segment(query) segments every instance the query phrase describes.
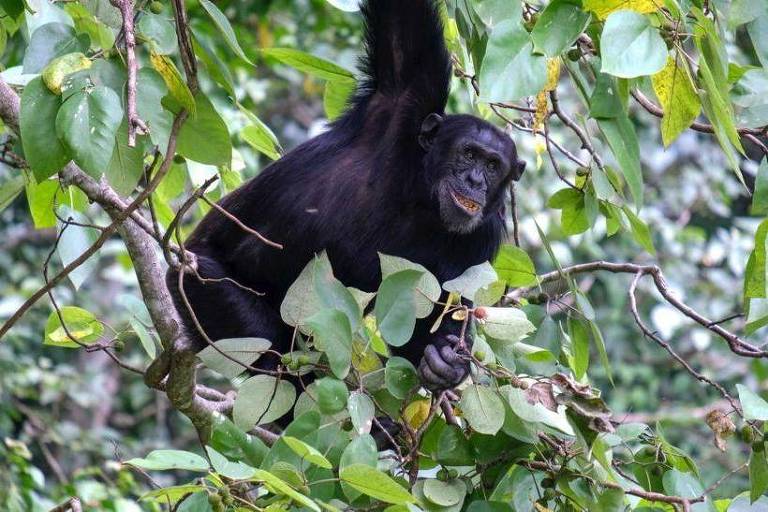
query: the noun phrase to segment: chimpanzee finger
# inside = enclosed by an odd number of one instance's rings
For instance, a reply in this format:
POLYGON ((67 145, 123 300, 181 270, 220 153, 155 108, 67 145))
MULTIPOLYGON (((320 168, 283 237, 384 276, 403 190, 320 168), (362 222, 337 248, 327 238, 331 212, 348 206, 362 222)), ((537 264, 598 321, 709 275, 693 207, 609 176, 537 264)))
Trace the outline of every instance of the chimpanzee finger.
POLYGON ((443 346, 440 350, 441 358, 450 365, 455 367, 463 363, 463 362, 459 355, 452 347, 448 346, 443 346))
POLYGON ((445 389, 451 387, 444 379, 436 375, 430 368, 425 359, 422 360, 418 370, 422 383, 428 390, 445 389))
POLYGON ((457 372, 449 363, 444 360, 437 348, 433 345, 428 345, 425 350, 424 355, 424 359, 430 368, 435 374, 449 382, 454 382, 457 377, 457 372))

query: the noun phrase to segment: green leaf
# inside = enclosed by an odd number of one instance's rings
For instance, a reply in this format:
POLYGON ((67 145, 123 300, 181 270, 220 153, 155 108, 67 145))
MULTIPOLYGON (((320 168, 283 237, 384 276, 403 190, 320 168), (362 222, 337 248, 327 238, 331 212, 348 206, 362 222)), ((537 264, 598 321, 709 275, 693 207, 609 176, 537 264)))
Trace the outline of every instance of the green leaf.
POLYGON ((236 425, 244 430, 250 430, 253 426, 271 422, 278 419, 288 413, 293 406, 296 398, 296 392, 294 386, 289 382, 267 375, 258 375, 249 379, 240 387, 233 409, 233 419, 236 425))
POLYGON ((334 80, 327 82, 325 87, 323 101, 325 113, 329 120, 334 120, 341 116, 345 111, 351 98, 355 92, 357 84, 354 80, 334 80))
POLYGON ((195 53, 201 60, 208 72, 211 78, 223 88, 231 98, 236 98, 236 94, 234 90, 234 80, 231 72, 229 68, 222 60, 216 52, 212 51, 209 45, 203 41, 193 32, 194 38, 193 42, 195 53))
MULTIPOLYGON (((356 464, 363 464, 375 468, 378 462, 378 450, 374 439, 370 434, 365 434, 353 439, 345 449, 341 456, 339 470, 342 471, 347 467, 356 464)), ((342 481, 341 486, 344 493, 347 497, 352 502, 362 495, 361 493, 342 481)))
POLYGON ((25 87, 21 97, 19 122, 24 155, 32 170, 37 181, 41 182, 62 168, 69 162, 70 158, 65 147, 58 138, 55 126, 57 114, 61 106, 61 99, 47 88, 40 77, 34 79, 25 87))
POLYGON ((490 33, 485 56, 480 73, 479 80, 481 91, 480 99, 485 102, 496 102, 513 101, 526 96, 535 95, 544 88, 547 78, 546 57, 533 54, 533 46, 530 36, 518 20, 505 20, 494 26, 490 33))
POLYGON ((619 116, 626 112, 626 108, 618 89, 617 79, 606 73, 598 72, 595 87, 589 100, 589 115, 597 119, 611 119, 619 116))
POLYGON ((359 306, 355 298, 352 294, 334 275, 329 264, 319 272, 315 272, 313 278, 313 282, 315 290, 323 308, 335 309, 343 313, 347 318, 352 332, 357 332, 362 322, 362 314, 359 306))
POLYGON ((689 128, 696 119, 701 111, 701 104, 694 86, 685 66, 679 66, 675 59, 669 57, 664 68, 652 77, 653 87, 664 113, 661 123, 662 140, 665 146, 669 146, 682 132, 689 128))
POLYGON ((176 512, 214 512, 208 500, 208 493, 204 492, 194 492, 196 493, 186 495, 176 508, 176 512))
POLYGON ((286 482, 264 470, 257 469, 253 479, 267 484, 269 490, 274 493, 285 496, 304 506, 316 512, 321 512, 320 508, 314 501, 290 487, 286 482))
POLYGON ((24 12, 25 8, 25 4, 24 0, 0 0, 0 8, 7 14, 13 18, 17 18, 24 12))
POLYGON ((450 507, 455 506, 461 503, 466 495, 467 491, 467 485, 461 480, 457 478, 445 481, 434 479, 428 479, 423 481, 423 486, 422 491, 426 499, 430 502, 441 507, 450 507))
POLYGON ((332 415, 346 409, 349 392, 344 382, 330 377, 325 377, 316 381, 317 385, 317 404, 321 413, 328 415, 332 415))
POLYGON ((196 454, 190 452, 178 450, 156 450, 151 452, 144 458, 135 458, 124 462, 126 464, 150 471, 178 470, 182 470, 198 472, 207 472, 209 469, 209 464, 204 458, 196 454))
POLYGON ((307 319, 306 324, 311 331, 315 342, 315 347, 319 350, 325 352, 334 375, 343 380, 348 375, 352 361, 352 343, 353 333, 347 316, 342 312, 336 309, 322 309, 307 319))
POLYGON ((713 22, 697 9, 694 9, 697 20, 694 30, 694 39, 700 54, 699 64, 700 88, 704 91, 700 96, 705 113, 712 124, 716 137, 728 160, 730 165, 740 181, 744 183, 739 164, 734 148, 743 154, 744 152, 735 123, 735 116, 732 105, 729 99, 728 66, 728 59, 723 43, 713 22))
POLYGON ((128 146, 128 129, 127 120, 124 119, 115 136, 115 147, 109 165, 105 172, 107 180, 120 196, 129 196, 134 190, 144 174, 144 143, 146 139, 142 136, 138 137, 134 147, 128 146))
POLYGON ((768 402, 742 384, 738 384, 736 385, 744 415, 745 420, 751 420, 768 421, 768 402))
POLYGON ((255 149, 269 158, 273 160, 278 160, 281 156, 274 141, 270 136, 270 132, 264 129, 265 125, 259 125, 253 124, 245 127, 241 130, 240 135, 244 141, 250 145, 255 149))
POLYGON ((484 307, 486 315, 482 322, 482 329, 487 335, 499 340, 506 341, 512 343, 519 341, 535 330, 534 326, 527 318, 525 312, 518 308, 484 307))
POLYGON ((24 54, 23 65, 23 73, 28 74, 40 73, 50 61, 65 54, 78 52, 85 53, 88 49, 87 36, 77 36, 73 27, 61 23, 56 22, 43 25, 35 30, 24 54))
POLYGON ((139 116, 146 124, 149 129, 149 136, 152 142, 164 152, 167 146, 173 119, 172 114, 164 108, 161 102, 162 98, 168 94, 168 89, 162 77, 152 68, 146 67, 139 70, 137 78, 137 109, 139 116))
MULTIPOLYGON (((193 493, 197 493, 207 490, 203 485, 186 484, 177 486, 165 487, 148 492, 142 495, 138 500, 159 504, 172 506, 180 500, 188 496, 193 493)), ((207 493, 202 493, 205 497, 207 502, 207 493)))
POLYGON ((484 263, 470 267, 466 271, 456 278, 446 282, 443 285, 443 289, 449 292, 454 292, 469 300, 473 301, 477 291, 497 281, 498 277, 496 272, 490 263, 484 261, 484 263))
POLYGON ((157 349, 157 345, 154 339, 147 330, 145 326, 136 318, 132 318, 128 321, 131 327, 138 337, 143 349, 151 360, 155 360, 157 349))
POLYGON ((441 287, 438 281, 431 272, 421 265, 399 257, 386 255, 379 253, 382 277, 384 279, 397 272, 410 269, 423 273, 413 291, 416 314, 416 318, 424 318, 430 315, 434 308, 434 303, 440 298, 441 292, 441 287))
MULTIPOLYGON (((60 222, 59 227, 60 238, 57 247, 57 253, 63 265, 67 266, 81 256, 99 237, 99 233, 95 228, 85 227, 92 222, 81 213, 63 205, 58 208, 58 217, 65 221, 70 220, 74 223, 66 226, 60 222)), ((69 273, 68 277, 77 290, 96 269, 98 252, 69 273)))
POLYGON ((522 287, 535 285, 537 281, 536 276, 536 269, 530 257, 525 251, 520 248, 510 244, 507 244, 502 246, 492 265, 501 280, 511 287, 522 287))
POLYGON ((1 211, 8 207, 24 189, 25 183, 25 179, 23 175, 17 175, 7 179, 0 181, 0 211, 1 211))
POLYGON ((123 111, 120 99, 114 91, 101 85, 90 90, 76 92, 63 103, 56 117, 56 133, 64 143, 76 163, 87 173, 95 179, 100 179, 110 161, 116 144, 115 137, 123 117, 123 111))
POLYGON ((454 425, 449 425, 440 432, 437 444, 436 458, 437 462, 445 465, 456 466, 472 465, 475 461, 471 445, 460 428, 454 425))
POLYGON ((747 27, 748 33, 753 44, 755 51, 760 62, 764 68, 768 68, 768 14, 763 14, 751 21, 747 27))
POLYGON ((262 441, 255 437, 246 433, 237 427, 227 418, 221 414, 215 413, 213 417, 214 421, 211 435, 208 444, 223 455, 232 460, 242 461, 252 466, 257 467, 261 465, 268 451, 267 447, 262 441))
POLYGON ((405 505, 409 503, 417 503, 416 498, 412 496, 409 492, 387 475, 376 469, 363 464, 353 464, 340 471, 340 480, 364 494, 380 501, 397 505, 405 505))
POLYGON ((237 56, 250 64, 254 64, 245 54, 237 40, 236 36, 232 27, 225 15, 221 12, 217 6, 208 0, 199 0, 201 5, 224 37, 224 41, 237 56))
POLYGON ((334 466, 315 448, 294 437, 284 435, 281 438, 291 449, 293 451, 303 459, 315 465, 323 468, 330 469, 334 466))
POLYGON ((223 339, 215 341, 213 346, 207 346, 196 355, 202 361, 205 366, 226 378, 234 378, 246 371, 245 366, 250 366, 262 356, 271 346, 271 342, 262 338, 236 338, 232 339, 223 339))
POLYGON ((601 71, 618 77, 629 78, 655 74, 663 68, 667 59, 668 50, 657 29, 652 26, 648 17, 633 11, 622 10, 615 12, 608 16, 603 29, 600 43, 602 62, 602 67, 601 71))
POLYGON ((768 491, 768 459, 766 455, 765 441, 758 441, 752 445, 752 451, 749 462, 750 497, 750 501, 753 503, 756 501, 768 491))
POLYGON ((355 81, 354 74, 350 71, 329 61, 309 54, 301 51, 289 48, 270 48, 261 50, 262 54, 266 58, 273 58, 284 64, 321 79, 331 81, 355 81))
POLYGON ((409 341, 415 327, 416 317, 414 298, 414 291, 423 275, 419 270, 404 270, 390 275, 383 280, 378 291, 374 311, 381 335, 389 345, 397 347, 404 345, 409 341))
POLYGON ((507 0, 476 0, 474 9, 480 18, 488 27, 492 27, 501 22, 509 20, 518 21, 522 18, 522 2, 515 0, 511 1, 507 0))
POLYGON ((744 294, 746 298, 765 298, 768 296, 766 286, 766 272, 768 268, 767 248, 768 244, 768 218, 760 223, 756 231, 754 239, 754 249, 748 260, 745 273, 744 294))
POLYGON ((221 476, 235 480, 243 480, 251 478, 255 475, 255 468, 252 467, 242 462, 232 462, 223 455, 210 446, 206 446, 205 448, 211 462, 214 471, 221 476))
MULTIPOLYGON (((56 226, 57 219, 54 213, 54 209, 57 202, 61 200, 60 184, 58 180, 45 180, 39 183, 35 183, 34 180, 29 180, 26 185, 26 196, 32 218, 36 229, 51 228, 56 226)), ((23 183, 23 177, 18 176, 16 181, 23 183)))
POLYGON ((750 69, 745 71, 734 86, 731 92, 731 99, 734 105, 740 107, 737 117, 737 121, 740 126, 751 128, 759 128, 768 124, 768 71, 761 69, 750 69))
POLYGON ((385 369, 385 379, 387 390, 395 397, 401 399, 405 399, 409 391, 413 389, 419 384, 419 380, 416 369, 410 361, 400 357, 392 357, 387 361, 385 369))
POLYGON ((71 2, 64 6, 65 11, 69 14, 75 24, 75 29, 78 34, 87 34, 91 41, 91 46, 98 49, 109 50, 114 46, 115 40, 115 33, 112 28, 108 26, 93 15, 83 4, 71 2))
POLYGON ((630 208, 623 206, 622 210, 629 220, 633 236, 636 242, 640 244, 648 253, 655 256, 656 252, 654 247, 650 230, 647 224, 640 219, 630 208))
POLYGON ((359 391, 355 391, 350 394, 348 401, 347 407, 354 429, 358 436, 370 433, 375 415, 375 405, 369 396, 359 391))
POLYGON ((98 341, 104 331, 104 325, 90 312, 81 308, 72 306, 61 307, 59 313, 53 311, 46 322, 44 344, 64 348, 81 348, 80 344, 88 345, 98 341), (65 329, 62 325, 62 318, 65 329))
POLYGON ((495 435, 501 428, 504 422, 505 414, 505 408, 502 399, 490 388, 486 386, 472 385, 463 390, 460 406, 465 418, 473 430, 482 434, 495 435))
POLYGON ((323 252, 308 263, 287 291, 280 308, 281 319, 287 324, 299 328, 304 334, 310 334, 311 331, 306 324, 307 319, 322 309, 322 303, 315 286, 315 273, 332 272, 331 266, 327 254, 323 252))
POLYGON ((225 123, 208 98, 202 93, 198 93, 195 98, 196 106, 196 114, 186 121, 179 132, 177 152, 190 160, 209 165, 226 166, 231 164, 232 156, 232 147, 228 129, 225 123))
MULTIPOLYGON (((686 472, 682 472, 676 469, 672 469, 665 472, 663 478, 663 483, 665 494, 677 496, 684 498, 695 498, 701 496, 704 492, 703 486, 695 474, 686 472)), ((712 510, 712 507, 706 504, 694 506, 693 510, 712 510)))
POLYGON ((628 116, 623 112, 615 118, 598 120, 598 125, 603 136, 607 142, 618 163, 622 174, 628 185, 636 207, 639 210, 643 203, 643 179, 640 161, 640 150, 635 128, 628 116))
POLYGON ((535 51, 543 53, 552 58, 557 57, 571 46, 586 28, 591 18, 590 14, 583 11, 580 7, 570 0, 554 0, 541 12, 531 34, 535 51))
POLYGON ((578 380, 582 380, 586 374, 589 366, 589 332, 585 321, 569 318, 568 323, 571 342, 571 347, 573 354, 573 363, 570 365, 574 373, 574 377, 578 380))
POLYGON ((178 45, 174 23, 169 17, 148 13, 143 13, 139 19, 136 27, 138 36, 146 40, 150 43, 152 51, 161 55, 170 55, 177 51, 178 45))
POLYGON ((529 401, 525 391, 515 388, 510 385, 505 385, 498 389, 501 396, 505 398, 515 415, 527 422, 542 423, 558 430, 568 435, 575 435, 573 428, 568 421, 565 412, 565 406, 559 406, 557 412, 545 407, 540 401, 529 401))

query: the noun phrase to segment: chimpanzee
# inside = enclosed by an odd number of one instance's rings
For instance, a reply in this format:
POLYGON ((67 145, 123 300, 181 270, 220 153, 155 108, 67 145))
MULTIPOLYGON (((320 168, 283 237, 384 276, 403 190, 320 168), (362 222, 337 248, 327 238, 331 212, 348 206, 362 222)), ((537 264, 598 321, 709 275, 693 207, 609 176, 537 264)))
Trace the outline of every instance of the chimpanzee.
MULTIPOLYGON (((220 202, 221 207, 250 227, 284 247, 278 250, 248 233, 216 209, 211 209, 185 244, 196 255, 199 275, 214 281, 185 277, 184 290, 198 321, 210 339, 261 337, 271 340, 276 351, 289 352, 293 330, 283 323, 278 310, 287 290, 314 255, 326 250, 337 278, 347 286, 375 292, 381 278, 378 253, 402 257, 425 266, 441 283, 459 276, 465 269, 493 258, 505 235, 504 197, 511 181, 519 179, 524 169, 512 140, 492 124, 468 115, 447 115, 445 111, 452 72, 451 60, 446 48, 438 3, 434 0, 364 0, 361 7, 365 25, 365 54, 361 61, 362 79, 344 114, 324 133, 298 146, 220 202), (230 281, 263 293, 259 296, 230 281)), ((394 352, 418 365, 423 384, 432 390, 452 388, 468 375, 468 359, 457 354, 458 321, 445 320, 437 332, 429 333, 437 313, 418 322, 412 341, 394 352)), ((171 270, 167 280, 189 335, 205 346, 179 294, 177 273, 171 270)), ((278 359, 261 357, 259 365, 278 364, 278 359)))

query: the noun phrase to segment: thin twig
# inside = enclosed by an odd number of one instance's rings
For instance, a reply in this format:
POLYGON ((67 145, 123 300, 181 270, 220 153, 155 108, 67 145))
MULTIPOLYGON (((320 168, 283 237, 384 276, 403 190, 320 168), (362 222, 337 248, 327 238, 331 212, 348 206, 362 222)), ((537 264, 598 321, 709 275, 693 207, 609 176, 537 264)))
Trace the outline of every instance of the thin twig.
POLYGON ((126 104, 128 128, 128 147, 135 147, 137 134, 145 134, 148 130, 146 125, 140 118, 137 111, 137 82, 138 66, 135 53, 136 40, 135 40, 134 17, 134 4, 133 0, 111 0, 112 5, 120 10, 122 19, 122 32, 124 36, 124 44, 126 52, 127 68, 127 83, 126 104))

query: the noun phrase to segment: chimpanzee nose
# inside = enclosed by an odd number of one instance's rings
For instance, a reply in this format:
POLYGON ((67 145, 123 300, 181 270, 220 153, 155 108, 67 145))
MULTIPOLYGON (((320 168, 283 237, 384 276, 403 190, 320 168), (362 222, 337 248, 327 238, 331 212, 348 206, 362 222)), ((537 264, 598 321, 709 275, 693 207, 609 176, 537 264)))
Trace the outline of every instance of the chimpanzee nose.
POLYGON ((471 170, 467 173, 465 178, 468 184, 473 187, 480 187, 484 182, 484 175, 482 170, 476 168, 471 170))

